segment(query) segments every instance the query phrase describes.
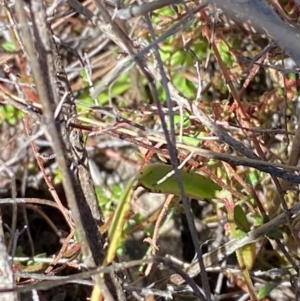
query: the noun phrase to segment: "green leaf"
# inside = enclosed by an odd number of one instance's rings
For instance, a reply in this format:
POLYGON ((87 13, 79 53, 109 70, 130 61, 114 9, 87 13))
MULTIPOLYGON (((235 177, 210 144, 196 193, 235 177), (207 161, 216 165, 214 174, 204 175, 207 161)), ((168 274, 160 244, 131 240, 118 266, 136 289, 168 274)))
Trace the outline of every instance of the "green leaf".
POLYGON ((256 247, 255 243, 252 243, 242 247, 240 250, 240 254, 242 255, 243 259, 243 261, 247 269, 252 269, 255 259, 256 247))
POLYGON ((283 96, 284 94, 284 90, 281 88, 277 88, 277 92, 278 96, 283 96))
POLYGON ((102 105, 107 103, 110 97, 112 97, 120 95, 127 91, 131 86, 131 82, 129 77, 128 74, 124 74, 118 78, 112 85, 99 95, 98 99, 100 103, 102 105))
POLYGON ((205 41, 201 41, 201 42, 194 45, 192 45, 192 49, 193 49, 198 59, 202 59, 206 57, 207 53, 208 46, 207 41, 206 39, 205 41))
POLYGON ((104 265, 106 265, 112 262, 114 258, 117 251, 122 234, 125 222, 126 222, 126 216, 130 209, 130 203, 134 190, 134 184, 136 180, 133 177, 128 183, 123 191, 121 197, 120 195, 119 203, 113 217, 113 219, 110 227, 108 233, 109 240, 110 242, 105 260, 104 265))
POLYGON ((258 214, 253 214, 252 217, 254 221, 254 226, 257 227, 261 226, 263 224, 264 220, 262 216, 258 214))
POLYGON ((160 46, 160 53, 162 61, 165 62, 170 59, 170 56, 173 50, 173 49, 172 45, 166 43, 160 46))
POLYGON ((5 105, 0 105, 0 123, 4 122, 5 121, 11 125, 15 125, 17 123, 18 119, 22 117, 24 115, 22 111, 17 110, 16 108, 9 104, 5 105))
POLYGON ((47 256, 47 254, 45 253, 42 253, 35 255, 33 259, 29 260, 28 260, 27 264, 28 266, 30 265, 34 265, 37 261, 36 262, 35 257, 36 259, 41 258, 46 258, 47 256))
POLYGON ((282 239, 283 237, 282 231, 281 231, 277 228, 274 229, 274 230, 267 234, 267 237, 271 239, 282 239))
POLYGON ((250 171, 246 177, 247 181, 248 182, 253 186, 255 186, 261 179, 261 172, 255 169, 250 169, 250 171))
POLYGON ((1 44, 1 46, 4 50, 8 52, 12 52, 16 51, 16 48, 14 43, 10 42, 6 42, 8 41, 4 42, 1 44))
POLYGON ((152 18, 152 22, 154 22, 156 24, 160 22, 161 22, 162 16, 168 16, 170 17, 175 16, 175 12, 172 8, 168 7, 162 7, 164 8, 160 8, 154 11, 160 15, 158 16, 157 16, 153 14, 152 18))
POLYGON ((240 205, 236 205, 234 208, 234 219, 235 223, 238 228, 239 229, 246 233, 250 231, 251 226, 247 219, 246 215, 241 206, 240 205))
POLYGON ((54 181, 55 184, 58 184, 62 182, 62 177, 61 172, 59 168, 55 168, 53 171, 54 181))
POLYGON ((82 71, 81 69, 80 76, 81 78, 86 81, 88 77, 87 74, 86 70, 84 68, 82 71))
POLYGON ((25 256, 22 246, 18 245, 16 248, 15 255, 17 257, 21 257, 25 256))
POLYGON ((220 50, 219 48, 221 58, 226 65, 228 67, 232 67, 233 61, 232 56, 227 45, 224 41, 221 41, 220 44, 220 50))
POLYGON ((186 116, 174 115, 174 124, 179 127, 182 122, 183 122, 183 128, 185 128, 190 127, 191 123, 190 118, 189 118, 186 116))
POLYGON ((180 49, 173 54, 172 55, 170 61, 171 66, 183 68, 185 66, 189 66, 193 64, 193 61, 194 59, 186 50, 180 49))
POLYGON ((232 42, 232 48, 237 49, 239 49, 241 44, 241 40, 237 38, 234 38, 232 42))
POLYGON ((296 74, 292 73, 289 73, 288 75, 289 79, 294 80, 296 80, 296 74))
POLYGON ((194 146, 196 146, 194 147, 198 146, 201 140, 198 139, 193 137, 187 136, 183 136, 182 139, 184 144, 194 146))
POLYGON ((257 297, 260 299, 267 297, 272 290, 276 287, 278 286, 278 284, 271 282, 269 282, 267 283, 261 287, 260 288, 258 292, 257 297))
POLYGON ((184 77, 178 73, 174 73, 173 78, 173 83, 176 88, 182 93, 183 93, 186 98, 190 98, 191 99, 195 97, 196 92, 196 88, 194 84, 193 84, 188 80, 184 77))
MULTIPOLYGON (((164 164, 158 163, 150 164, 143 168, 140 172, 137 179, 139 184, 152 192, 169 194, 180 195, 180 190, 177 184, 174 174, 161 181, 163 178, 173 170, 172 166, 164 164)), ((217 190, 221 190, 221 187, 215 183, 210 179, 203 176, 195 172, 180 170, 180 174, 182 178, 182 182, 186 193, 189 197, 197 199, 214 198, 217 190)))

